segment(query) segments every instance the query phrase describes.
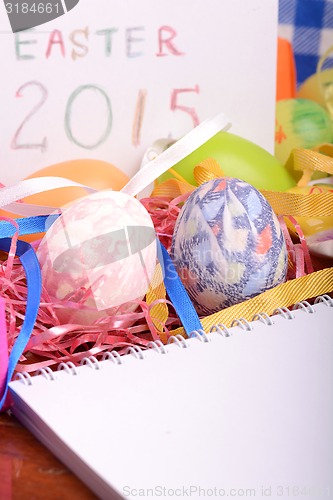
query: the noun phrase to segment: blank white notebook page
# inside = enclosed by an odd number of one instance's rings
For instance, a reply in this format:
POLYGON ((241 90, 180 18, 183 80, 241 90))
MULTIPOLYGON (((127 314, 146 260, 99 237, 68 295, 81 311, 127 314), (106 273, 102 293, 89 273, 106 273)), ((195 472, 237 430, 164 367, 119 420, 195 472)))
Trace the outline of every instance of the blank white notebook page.
POLYGON ((32 385, 25 385, 20 379, 10 384, 14 403, 14 413, 29 428, 101 498, 151 498, 176 496, 198 498, 216 496, 289 498, 295 496, 318 500, 333 494, 333 308, 323 302, 313 306, 313 313, 300 309, 293 312, 294 319, 287 319, 279 315, 273 316, 274 325, 269 326, 259 321, 252 322, 253 331, 244 331, 238 326, 230 329, 232 336, 226 337, 216 332, 208 335, 210 342, 205 342, 195 338, 186 341, 187 348, 174 344, 166 346, 167 354, 162 354, 152 349, 143 353, 143 359, 137 359, 133 354, 125 355, 120 366, 109 360, 100 362, 98 370, 87 366, 79 367, 77 376, 62 371, 56 373, 56 380, 50 381, 41 375, 32 378, 32 385))

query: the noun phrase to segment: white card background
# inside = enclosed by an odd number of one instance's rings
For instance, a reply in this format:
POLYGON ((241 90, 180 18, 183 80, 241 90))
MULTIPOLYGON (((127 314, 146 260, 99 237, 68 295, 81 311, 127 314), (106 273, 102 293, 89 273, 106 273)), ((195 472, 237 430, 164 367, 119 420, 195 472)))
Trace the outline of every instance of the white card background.
POLYGON ((167 2, 160 0, 80 0, 79 4, 66 15, 28 32, 12 34, 5 8, 0 6, 0 54, 1 60, 0 119, 0 181, 6 185, 14 183, 40 168, 62 161, 79 158, 97 158, 111 162, 131 176, 138 170, 144 150, 155 140, 162 137, 180 138, 196 124, 223 111, 233 124, 231 131, 251 140, 272 152, 274 137, 277 19, 277 0, 171 0, 167 2))

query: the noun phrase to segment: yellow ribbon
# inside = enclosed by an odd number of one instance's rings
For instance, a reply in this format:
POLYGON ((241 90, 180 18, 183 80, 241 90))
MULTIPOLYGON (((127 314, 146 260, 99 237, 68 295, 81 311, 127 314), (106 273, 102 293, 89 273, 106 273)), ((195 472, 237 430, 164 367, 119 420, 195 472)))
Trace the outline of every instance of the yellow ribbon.
MULTIPOLYGON (((298 302, 316 297, 320 295, 333 293, 333 268, 327 268, 322 270, 291 280, 276 286, 275 288, 268 290, 253 298, 232 306, 209 316, 201 319, 202 326, 207 333, 213 326, 221 324, 230 327, 234 319, 243 318, 250 322, 254 315, 261 312, 272 315, 275 309, 283 306, 288 307, 292 306, 298 302)), ((183 328, 179 328, 172 332, 173 336, 179 334, 185 337, 187 336, 183 328)), ((167 341, 167 336, 165 335, 161 336, 161 341, 167 341)))
POLYGON ((322 154, 321 152, 302 148, 297 148, 292 151, 286 164, 286 168, 301 175, 298 181, 298 186, 306 186, 310 181, 315 171, 318 172, 333 175, 333 158, 327 155, 328 153, 332 153, 333 151, 327 144, 320 147, 325 148, 326 154, 322 154))
POLYGON ((217 161, 211 158, 207 158, 194 168, 194 177, 196 181, 198 186, 210 180, 224 176, 223 172, 217 161))
MULTIPOLYGON (((162 268, 160 264, 157 264, 153 277, 153 278, 146 295, 146 303, 151 304, 157 300, 166 298, 166 290, 164 285, 163 278, 162 268)), ((151 318, 155 327, 159 333, 163 332, 166 321, 168 317, 168 307, 165 302, 161 302, 152 306, 150 313, 151 318)))
MULTIPOLYGON (((309 217, 333 216, 333 193, 307 194, 296 194, 292 193, 261 190, 261 192, 268 201, 277 215, 285 215, 309 217)), ((177 173, 178 179, 170 179, 155 187, 152 196, 162 196, 173 199, 185 193, 193 191, 197 187, 190 184, 177 173)), ((197 186, 216 178, 225 176, 222 170, 214 159, 208 158, 194 168, 194 176, 197 186)), ((326 156, 310 151, 310 157, 316 157, 317 161, 312 167, 312 172, 320 169, 321 172, 333 173, 333 159, 327 158, 331 161, 327 163, 326 156), (321 157, 324 158, 320 166, 321 157)), ((306 150, 298 150, 305 156, 306 150)), ((300 161, 300 157, 296 153, 297 161, 300 161)), ((307 164, 304 168, 306 170, 307 164)))
POLYGON ((295 217, 299 216, 306 217, 314 217, 333 216, 333 193, 305 194, 298 194, 282 192, 279 192, 260 190, 270 204, 277 215, 290 215, 295 217))
POLYGON ((151 195, 153 197, 161 197, 170 199, 174 199, 184 194, 191 192, 195 187, 184 180, 182 181, 175 179, 170 179, 160 184, 156 184, 151 195))
POLYGON ((333 144, 329 143, 323 143, 313 148, 313 150, 333 158, 333 144))

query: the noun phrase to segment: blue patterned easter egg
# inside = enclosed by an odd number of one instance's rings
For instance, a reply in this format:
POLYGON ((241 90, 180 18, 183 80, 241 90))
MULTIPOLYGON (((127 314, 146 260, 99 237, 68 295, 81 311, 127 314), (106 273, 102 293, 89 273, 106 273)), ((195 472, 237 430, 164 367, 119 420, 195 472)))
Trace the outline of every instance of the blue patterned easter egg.
POLYGON ((177 219, 172 243, 171 256, 182 281, 198 313, 205 316, 255 296, 285 281, 287 269, 287 253, 285 240, 279 222, 270 205, 261 193, 251 185, 239 179, 225 177, 212 180, 202 185, 193 192, 184 205, 177 219))

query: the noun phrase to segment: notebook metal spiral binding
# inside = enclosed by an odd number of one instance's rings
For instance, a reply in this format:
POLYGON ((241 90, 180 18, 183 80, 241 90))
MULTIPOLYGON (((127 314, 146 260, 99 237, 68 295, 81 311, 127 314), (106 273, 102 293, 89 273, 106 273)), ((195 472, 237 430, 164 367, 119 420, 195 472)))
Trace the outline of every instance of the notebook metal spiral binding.
POLYGON ((327 306, 332 307, 333 307, 333 300, 329 295, 325 294, 325 295, 320 296, 315 299, 314 303, 316 304, 322 302, 324 302, 327 306))
POLYGON ((273 311, 272 316, 279 314, 280 315, 285 319, 290 320, 294 319, 294 316, 291 311, 287 308, 283 306, 284 307, 277 308, 273 311))
POLYGON ((163 354, 167 354, 167 351, 164 344, 159 340, 155 340, 157 341, 152 341, 147 344, 148 348, 151 348, 157 351, 158 353, 163 354))
MULTIPOLYGON (((292 311, 300 310, 308 314, 315 314, 316 312, 313 306, 307 301, 296 302, 291 311, 285 307, 276 308, 270 316, 263 312, 255 314, 250 322, 244 318, 238 318, 233 320, 230 328, 237 326, 246 332, 254 331, 253 323, 258 320, 268 326, 274 325, 274 316, 278 315, 282 316, 285 320, 294 320, 295 316, 292 311)), ((89 356, 82 359, 80 366, 88 366, 93 370, 101 370, 102 366, 101 361, 110 361, 117 365, 124 364, 124 357, 119 355, 118 351, 109 351, 104 353, 100 361, 94 356, 89 356)), ((196 330, 191 333, 190 338, 193 338, 203 343, 211 342, 211 334, 216 333, 227 338, 233 335, 231 330, 221 323, 211 327, 208 334, 201 330, 196 330)), ((168 345, 174 344, 181 349, 189 349, 190 345, 184 337, 178 334, 168 338, 168 345)), ((79 375, 78 367, 72 362, 61 362, 56 371, 64 371, 73 376, 79 375)), ((162 355, 169 353, 166 346, 159 340, 148 342, 147 346, 149 350, 153 350, 162 355)), ((130 346, 126 349, 125 354, 130 354, 140 361, 145 359, 145 351, 138 346, 130 346)), ((41 375, 51 382, 57 380, 56 372, 51 370, 49 367, 38 369, 36 375, 41 375)), ((20 381, 26 385, 33 385, 33 376, 26 372, 21 372, 16 374, 15 379, 20 381)), ((314 304, 323 303, 328 307, 333 307, 333 299, 328 295, 322 295, 315 299, 314 304)))
POLYGON ((205 330, 199 329, 201 330, 196 330, 191 333, 190 338, 194 338, 194 337, 202 342, 210 342, 211 340, 211 338, 203 331, 205 330))
MULTIPOLYGON (((249 321, 242 317, 240 318, 234 319, 231 324, 231 327, 238 326, 244 330, 249 331, 251 331, 253 328, 249 321)), ((253 322, 253 319, 252 320, 253 322)))
POLYGON ((72 362, 70 361, 66 363, 63 362, 59 365, 58 370, 59 371, 63 370, 67 372, 68 374, 77 375, 78 375, 78 373, 75 364, 72 362))
POLYGON ((52 381, 56 380, 55 374, 49 367, 45 367, 45 368, 40 369, 37 371, 37 375, 41 375, 45 377, 47 380, 52 381))
POLYGON ((228 329, 224 324, 220 323, 218 325, 214 325, 210 328, 210 332, 208 333, 212 333, 216 332, 221 335, 225 337, 229 337, 233 335, 231 333, 228 329))
POLYGON ((301 309, 306 312, 310 314, 313 314, 315 311, 311 305, 306 301, 301 301, 303 302, 299 302, 294 305, 293 310, 300 309, 301 309))
POLYGON ((175 343, 178 347, 183 348, 188 348, 189 346, 184 337, 179 334, 172 336, 168 339, 168 344, 175 343))

